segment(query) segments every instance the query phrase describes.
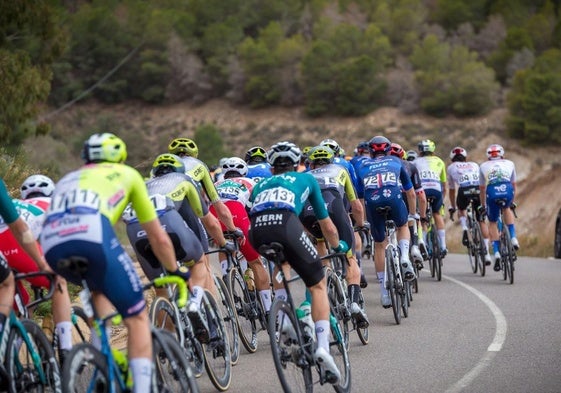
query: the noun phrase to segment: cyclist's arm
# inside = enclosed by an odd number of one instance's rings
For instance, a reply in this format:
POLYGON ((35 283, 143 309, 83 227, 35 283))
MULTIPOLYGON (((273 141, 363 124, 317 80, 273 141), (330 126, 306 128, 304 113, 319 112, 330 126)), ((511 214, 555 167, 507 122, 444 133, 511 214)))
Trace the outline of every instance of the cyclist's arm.
POLYGON ((219 219, 226 227, 229 231, 235 231, 236 229, 230 210, 227 207, 222 201, 218 200, 217 202, 212 203, 219 219))
POLYGON ((454 188, 449 188, 449 193, 450 205, 452 208, 456 208, 456 189, 454 188))
POLYGON ((200 218, 205 228, 209 234, 214 240, 218 245, 222 246, 226 244, 226 240, 223 233, 221 228, 220 223, 216 217, 210 213, 209 213, 200 218))
POLYGON ((426 195, 424 191, 425 190, 421 188, 420 190, 416 190, 418 209, 420 217, 421 218, 426 218, 427 204, 427 200, 426 195))
POLYGON ((415 192, 413 188, 409 188, 411 189, 405 190, 408 203, 409 214, 411 215, 415 215, 417 210, 417 203, 416 196, 415 192))
POLYGON ((339 238, 337 228, 329 217, 321 219, 317 219, 320 226, 322 234, 324 235, 324 237, 329 243, 333 247, 337 247, 339 244, 339 238))

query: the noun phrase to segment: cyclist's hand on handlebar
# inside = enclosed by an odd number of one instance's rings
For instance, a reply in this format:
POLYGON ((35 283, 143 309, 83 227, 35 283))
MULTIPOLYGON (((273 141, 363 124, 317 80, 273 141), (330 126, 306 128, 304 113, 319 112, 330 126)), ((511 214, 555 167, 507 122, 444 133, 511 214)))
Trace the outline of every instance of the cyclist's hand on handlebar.
POLYGON ((486 217, 487 213, 487 211, 485 207, 480 205, 477 209, 477 210, 480 215, 482 219, 486 217))
POLYGON ((454 213, 458 210, 454 207, 450 207, 448 210, 449 214, 451 220, 454 221, 454 213))
POLYGON ((232 233, 239 243, 241 245, 245 244, 246 240, 244 233, 241 229, 236 227, 233 231, 231 231, 232 233))
POLYGON ((333 252, 334 251, 337 253, 345 253, 349 250, 349 246, 348 245, 344 240, 340 240, 338 246, 333 248, 333 252))
POLYGON ((413 223, 417 221, 418 219, 419 221, 420 215, 417 213, 413 214, 409 214, 408 217, 408 222, 413 222, 413 223))
POLYGON ((511 209, 513 210, 517 208, 517 204, 514 202, 512 202, 510 206, 511 209))
POLYGON ((180 266, 174 271, 169 271, 167 272, 171 275, 178 276, 182 278, 186 281, 188 281, 190 277, 190 273, 189 269, 185 266, 180 266))
POLYGON ((232 241, 226 241, 226 242, 222 247, 222 248, 231 253, 235 252, 237 248, 234 242, 232 241))

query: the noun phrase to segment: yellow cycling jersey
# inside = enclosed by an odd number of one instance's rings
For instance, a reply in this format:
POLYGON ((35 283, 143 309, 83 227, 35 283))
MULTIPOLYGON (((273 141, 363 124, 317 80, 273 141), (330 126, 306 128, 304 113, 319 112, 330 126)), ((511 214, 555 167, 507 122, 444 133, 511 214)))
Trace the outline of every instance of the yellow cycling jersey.
POLYGON ((309 171, 319 183, 321 189, 336 189, 342 197, 346 196, 350 202, 351 202, 357 199, 357 195, 351 180, 349 173, 345 167, 337 164, 328 164, 309 171))
POLYGON ((185 174, 195 181, 199 187, 203 189, 209 199, 210 203, 214 203, 220 200, 219 196, 215 187, 213 180, 207 167, 204 163, 196 158, 187 156, 181 158, 185 167, 185 174))
POLYGON ((412 162, 417 167, 421 181, 424 190, 432 189, 441 192, 446 190, 442 190, 442 184, 447 182, 446 166, 442 159, 436 156, 426 156, 422 157, 419 157, 412 162))
POLYGON ((66 175, 57 183, 47 215, 47 222, 65 214, 102 214, 114 225, 121 217, 122 212, 130 201, 141 224, 156 219, 155 209, 149 197, 148 192, 142 177, 137 170, 124 164, 113 163, 87 164, 81 168, 66 175))

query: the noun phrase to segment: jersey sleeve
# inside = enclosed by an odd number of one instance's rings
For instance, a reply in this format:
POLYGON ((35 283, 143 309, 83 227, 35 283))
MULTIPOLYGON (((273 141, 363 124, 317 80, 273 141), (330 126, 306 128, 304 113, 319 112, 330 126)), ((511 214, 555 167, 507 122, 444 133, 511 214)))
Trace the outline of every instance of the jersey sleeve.
POLYGON ((149 222, 157 218, 156 212, 153 204, 150 199, 147 189, 142 177, 139 172, 132 168, 130 170, 131 181, 130 196, 129 198, 136 213, 139 223, 144 223, 149 222))
POLYGON ((446 165, 445 164, 443 160, 439 158, 439 165, 441 170, 440 173, 440 179, 441 183, 446 183, 447 181, 446 165))
POLYGON ((205 216, 208 212, 208 206, 203 200, 195 185, 184 182, 185 192, 185 196, 194 213, 199 217, 205 216))
POLYGON ((0 180, 0 215, 3 220, 6 224, 10 224, 14 222, 18 219, 19 215, 17 211, 12 202, 12 200, 9 195, 5 184, 3 180, 0 180))
MULTIPOLYGON (((353 183, 348 172, 346 171, 341 171, 342 175, 345 194, 350 202, 351 202, 357 199, 357 196, 354 184, 353 183)), ((356 173, 355 176, 356 178, 356 173)))
POLYGON ((204 171, 203 178, 202 176, 201 183, 202 185, 205 190, 210 202, 210 203, 214 204, 220 200, 219 196, 213 181, 207 168, 203 165, 204 171))
POLYGON ((399 174, 402 185, 403 190, 406 191, 410 190, 413 186, 411 179, 404 165, 400 163, 400 172, 399 174))

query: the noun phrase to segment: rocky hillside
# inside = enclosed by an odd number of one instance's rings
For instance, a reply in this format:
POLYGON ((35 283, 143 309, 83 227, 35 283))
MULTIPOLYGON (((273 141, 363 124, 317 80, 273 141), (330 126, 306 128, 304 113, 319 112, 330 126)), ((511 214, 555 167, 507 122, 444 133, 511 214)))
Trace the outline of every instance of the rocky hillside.
MULTIPOLYGON (((142 170, 154 156, 164 151, 170 139, 177 136, 192 137, 194 128, 201 123, 212 123, 223 129, 223 140, 233 154, 242 155, 250 147, 256 145, 268 146, 278 140, 291 140, 302 146, 314 144, 327 137, 336 139, 347 152, 351 152, 358 142, 381 133, 408 149, 415 148, 418 141, 427 138, 435 139, 438 154, 446 160, 452 146, 461 145, 468 150, 469 158, 477 162, 485 160, 485 148, 492 143, 501 143, 505 148, 507 156, 516 163, 518 174, 518 229, 525 255, 551 256, 553 252, 553 233, 557 212, 561 206, 561 195, 557 181, 561 181, 561 159, 558 148, 546 146, 528 148, 507 137, 503 125, 505 111, 497 110, 484 117, 459 120, 454 118, 437 119, 421 116, 407 116, 392 108, 383 108, 359 118, 328 118, 311 119, 303 115, 300 109, 274 109, 250 110, 234 106, 225 101, 217 100, 201 106, 182 104, 154 107, 135 104, 120 105, 108 107, 97 104, 90 104, 73 107, 53 120, 53 130, 51 135, 26 147, 39 161, 47 159, 46 165, 56 166, 63 172, 80 164, 76 156, 62 157, 81 145, 83 139, 92 129, 107 128, 117 130, 128 143, 130 162, 142 170)), ((455 223, 447 222, 452 234, 451 247, 459 250, 459 230, 455 223)))

